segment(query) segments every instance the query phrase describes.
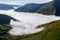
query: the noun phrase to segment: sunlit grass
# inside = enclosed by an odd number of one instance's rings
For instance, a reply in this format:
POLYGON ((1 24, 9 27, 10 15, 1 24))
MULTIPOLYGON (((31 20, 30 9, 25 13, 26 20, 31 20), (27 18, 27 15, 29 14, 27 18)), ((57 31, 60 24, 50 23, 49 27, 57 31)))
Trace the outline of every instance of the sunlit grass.
POLYGON ((3 38, 7 38, 9 40, 60 40, 60 20, 56 21, 49 23, 41 25, 40 24, 40 28, 41 26, 45 27, 44 31, 42 31, 38 33, 29 35, 17 36, 12 36, 8 34, 1 35, 0 38, 0 40, 3 36, 3 38))

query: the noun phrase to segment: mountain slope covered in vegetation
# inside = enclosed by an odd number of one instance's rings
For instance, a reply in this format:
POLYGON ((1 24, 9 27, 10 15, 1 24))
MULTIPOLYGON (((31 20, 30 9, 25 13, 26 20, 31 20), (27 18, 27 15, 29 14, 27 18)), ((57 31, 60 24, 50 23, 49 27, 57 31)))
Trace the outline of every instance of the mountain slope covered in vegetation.
POLYGON ((43 6, 38 10, 35 12, 47 15, 55 15, 56 10, 55 9, 53 5, 53 1, 49 2, 43 6))
POLYGON ((12 39, 12 40, 60 40, 60 20, 54 21, 50 23, 44 24, 37 27, 45 27, 45 29, 43 31, 40 32, 35 34, 27 35, 26 36, 12 36, 8 34, 7 35, 5 34, 5 35, 0 36, 0 39, 3 39, 4 38, 12 39), (7 37, 3 37, 3 36, 7 36, 7 37), (2 38, 3 37, 3 38, 2 38))
POLYGON ((28 4, 27 4, 23 6, 16 9, 15 11, 20 12, 32 12, 32 13, 37 11, 38 9, 44 5, 45 4, 40 4, 30 3, 28 4))

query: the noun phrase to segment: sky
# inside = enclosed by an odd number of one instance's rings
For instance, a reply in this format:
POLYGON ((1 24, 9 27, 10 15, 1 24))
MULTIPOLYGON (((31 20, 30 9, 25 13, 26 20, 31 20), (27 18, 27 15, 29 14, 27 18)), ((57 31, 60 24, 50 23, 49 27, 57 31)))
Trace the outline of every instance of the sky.
POLYGON ((21 5, 23 5, 29 3, 45 3, 53 0, 0 0, 0 3, 9 4, 21 5))

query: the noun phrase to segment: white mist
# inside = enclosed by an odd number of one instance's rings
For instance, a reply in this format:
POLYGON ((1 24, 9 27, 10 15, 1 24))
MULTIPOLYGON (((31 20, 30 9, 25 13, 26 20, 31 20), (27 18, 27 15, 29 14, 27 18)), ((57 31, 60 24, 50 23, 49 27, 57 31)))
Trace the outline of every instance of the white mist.
POLYGON ((44 27, 38 28, 36 27, 39 25, 45 24, 56 20, 60 20, 60 17, 58 17, 53 15, 47 16, 49 15, 45 15, 34 13, 27 13, 21 12, 17 12, 10 10, 8 11, 0 11, 0 14, 5 14, 10 16, 20 21, 17 21, 11 20, 10 24, 12 28, 8 33, 11 35, 17 36, 18 35, 22 35, 33 34, 44 30, 44 27))

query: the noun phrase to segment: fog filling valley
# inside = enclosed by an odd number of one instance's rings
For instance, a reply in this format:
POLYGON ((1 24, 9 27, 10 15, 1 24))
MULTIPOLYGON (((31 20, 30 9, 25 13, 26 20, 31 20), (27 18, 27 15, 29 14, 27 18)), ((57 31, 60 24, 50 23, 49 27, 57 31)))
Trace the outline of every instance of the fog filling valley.
POLYGON ((0 9, 0 14, 5 14, 10 16, 20 21, 14 21, 12 18, 10 24, 12 28, 8 33, 11 35, 15 35, 14 36, 18 35, 22 35, 33 34, 44 30, 44 27, 37 28, 37 26, 51 22, 56 20, 60 20, 60 17, 52 15, 44 15, 36 13, 29 13, 25 12, 27 13, 21 12, 16 12, 12 10, 6 11, 1 11, 0 9))

